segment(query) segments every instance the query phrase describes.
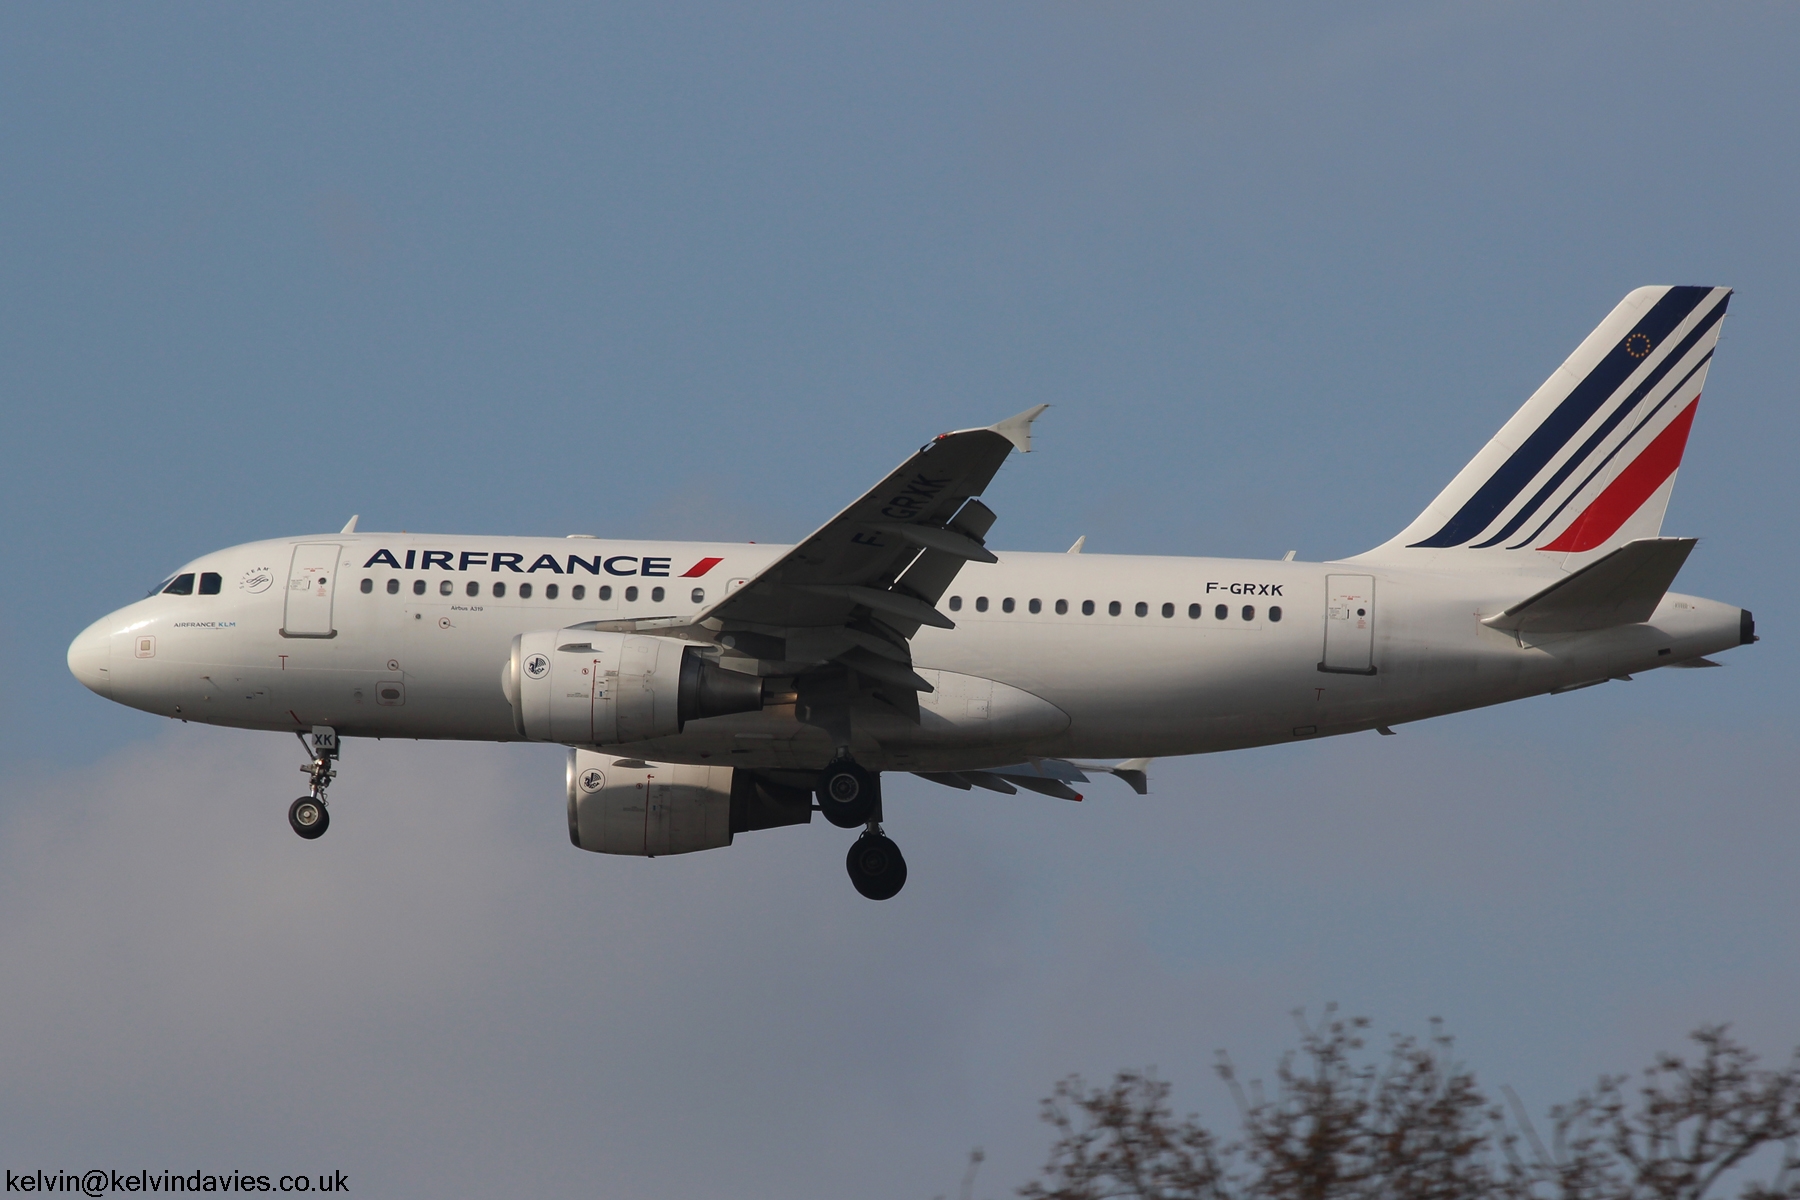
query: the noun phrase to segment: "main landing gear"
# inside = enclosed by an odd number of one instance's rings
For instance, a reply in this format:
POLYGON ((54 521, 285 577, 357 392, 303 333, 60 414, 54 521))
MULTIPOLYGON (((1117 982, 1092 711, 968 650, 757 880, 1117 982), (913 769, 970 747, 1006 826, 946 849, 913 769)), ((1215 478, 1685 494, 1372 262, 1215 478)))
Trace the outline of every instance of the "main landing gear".
POLYGON ((874 900, 889 900, 903 888, 907 877, 906 863, 897 845, 882 832, 879 776, 843 756, 822 771, 817 786, 820 809, 831 824, 841 828, 863 827, 864 831, 849 850, 845 864, 853 885, 862 896, 874 900))
POLYGON ((289 808, 288 819, 291 827, 300 837, 310 840, 320 838, 328 829, 330 820, 326 802, 326 789, 336 776, 333 765, 339 754, 338 740, 335 730, 330 727, 314 726, 309 741, 308 735, 297 730, 296 734, 311 757, 311 763, 299 768, 310 776, 309 793, 295 800, 289 808))

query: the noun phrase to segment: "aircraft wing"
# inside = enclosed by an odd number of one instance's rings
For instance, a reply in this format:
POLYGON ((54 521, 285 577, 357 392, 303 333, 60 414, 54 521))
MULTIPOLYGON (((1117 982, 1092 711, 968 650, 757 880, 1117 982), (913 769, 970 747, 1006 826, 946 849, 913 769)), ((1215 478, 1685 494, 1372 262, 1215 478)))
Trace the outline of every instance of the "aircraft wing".
POLYGON ((997 562, 982 542, 996 516, 977 499, 1013 450, 1030 451, 1030 424, 1049 406, 1040 405, 992 426, 943 434, 926 444, 875 486, 753 579, 722 598, 696 618, 724 646, 761 658, 801 663, 837 660, 874 680, 926 692, 931 687, 912 670, 907 641, 922 626, 955 627, 935 606, 965 561, 997 562))

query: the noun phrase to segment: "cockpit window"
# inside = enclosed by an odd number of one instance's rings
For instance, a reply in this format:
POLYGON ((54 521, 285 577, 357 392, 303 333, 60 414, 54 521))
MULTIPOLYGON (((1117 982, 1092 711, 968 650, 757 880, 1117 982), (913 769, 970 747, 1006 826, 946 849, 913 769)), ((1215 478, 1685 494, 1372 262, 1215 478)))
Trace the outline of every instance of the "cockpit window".
POLYGON ((177 576, 162 589, 163 594, 171 594, 184 596, 193 594, 195 581, 195 573, 184 573, 177 576))
POLYGON ((174 580, 174 576, 172 576, 156 585, 145 594, 148 596, 153 596, 162 593, 174 580))
POLYGON ((221 593, 222 579, 220 573, 205 572, 200 575, 199 586, 199 595, 216 595, 221 593))

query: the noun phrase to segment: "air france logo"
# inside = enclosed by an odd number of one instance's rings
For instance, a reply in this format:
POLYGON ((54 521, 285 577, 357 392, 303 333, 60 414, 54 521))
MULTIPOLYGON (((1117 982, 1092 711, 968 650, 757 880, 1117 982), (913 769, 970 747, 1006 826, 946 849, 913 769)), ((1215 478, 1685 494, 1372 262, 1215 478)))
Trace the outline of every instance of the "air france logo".
POLYGON ((551 665, 547 657, 540 653, 533 655, 526 660, 524 666, 525 674, 531 679, 536 680, 543 679, 548 673, 551 665))
POLYGON ((485 569, 490 572, 533 573, 546 572, 556 575, 575 575, 579 572, 594 575, 694 578, 702 577, 724 560, 720 557, 703 557, 677 576, 672 571, 673 558, 666 556, 641 556, 622 554, 585 556, 571 553, 561 557, 547 553, 540 554, 527 566, 525 553, 502 551, 489 552, 407 549, 401 557, 390 549, 381 548, 364 563, 364 569, 383 566, 398 570, 441 570, 462 572, 485 569))
POLYGON ((601 790, 604 784, 604 774, 596 768, 589 768, 579 776, 579 785, 586 794, 593 794, 601 790))

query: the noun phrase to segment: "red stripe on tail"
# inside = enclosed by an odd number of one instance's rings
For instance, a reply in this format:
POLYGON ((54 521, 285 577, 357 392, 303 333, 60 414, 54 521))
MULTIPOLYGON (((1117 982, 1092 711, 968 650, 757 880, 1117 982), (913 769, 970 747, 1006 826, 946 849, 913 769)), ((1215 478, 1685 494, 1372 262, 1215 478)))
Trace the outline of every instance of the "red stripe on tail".
POLYGON ((1678 468, 1698 402, 1697 396, 1645 449, 1575 520, 1556 540, 1538 548, 1543 551, 1578 552, 1589 550, 1605 543, 1678 468))

